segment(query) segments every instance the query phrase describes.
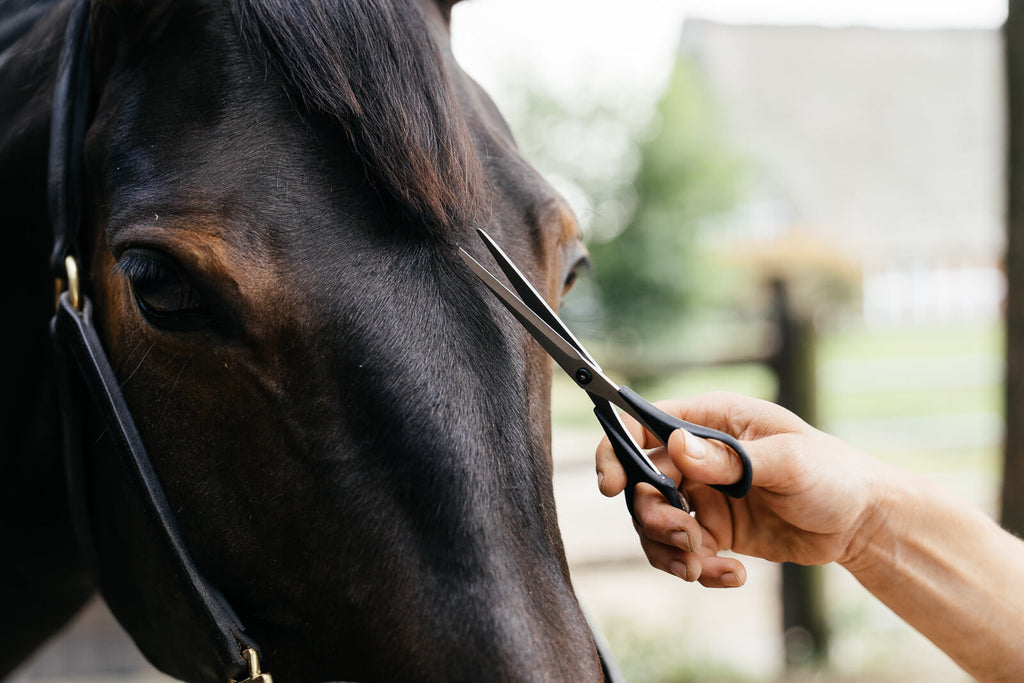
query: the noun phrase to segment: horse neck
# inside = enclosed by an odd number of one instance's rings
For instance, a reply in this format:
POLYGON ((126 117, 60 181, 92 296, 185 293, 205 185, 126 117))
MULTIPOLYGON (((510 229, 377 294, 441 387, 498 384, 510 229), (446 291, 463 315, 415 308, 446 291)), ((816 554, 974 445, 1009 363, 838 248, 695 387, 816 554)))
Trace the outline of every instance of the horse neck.
MULTIPOLYGON (((0 641, 0 679, 73 615, 93 590, 77 555, 67 506, 57 429, 48 323, 53 310, 53 281, 47 264, 51 240, 46 203, 46 163, 53 76, 67 12, 55 11, 42 16, 34 23, 18 26, 8 17, 0 17, 0 34, 11 39, 0 56, 0 134, 0 221, 7 261, 0 271, 0 298, 7 323, 4 344, 8 351, 4 383, 0 383, 3 409, 0 413, 0 432, 3 436, 4 475, 0 480, 0 540, 5 550, 5 561, 0 564, 0 590, 5 638, 0 641), (9 29, 25 30, 16 40, 9 29)), ((23 3, 13 2, 9 7, 17 11, 23 3)))

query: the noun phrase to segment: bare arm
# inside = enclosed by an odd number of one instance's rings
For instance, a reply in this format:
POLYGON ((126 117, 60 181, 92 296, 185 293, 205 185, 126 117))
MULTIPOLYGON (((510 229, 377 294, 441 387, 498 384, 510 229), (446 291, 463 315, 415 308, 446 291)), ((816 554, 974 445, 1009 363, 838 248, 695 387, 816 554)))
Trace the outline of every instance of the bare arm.
POLYGON ((1024 673, 1024 542, 1006 532, 979 510, 959 504, 928 479, 902 472, 892 473, 876 511, 857 538, 863 541, 843 565, 873 594, 955 660, 962 667, 980 681, 1020 681, 1024 673))
MULTIPOLYGON (((865 587, 982 682, 1020 680, 1024 666, 1024 545, 978 510, 962 506, 928 479, 893 468, 810 426, 786 410, 769 403, 729 394, 716 394, 660 404, 669 413, 734 434, 743 441, 754 464, 754 489, 744 500, 731 499, 705 485, 737 481, 741 470, 735 456, 719 444, 676 432, 667 447, 651 453, 661 467, 673 478, 686 477, 684 489, 695 509, 697 525, 651 490, 637 493, 638 534, 652 565, 707 586, 737 586, 745 580, 745 571, 738 559, 717 557, 722 549, 772 560, 816 564, 838 562, 848 569, 865 587)), ((607 442, 603 442, 597 452, 600 488, 607 495, 616 495, 624 486, 624 477, 607 442)), ((649 445, 655 445, 649 435, 642 435, 649 445)))

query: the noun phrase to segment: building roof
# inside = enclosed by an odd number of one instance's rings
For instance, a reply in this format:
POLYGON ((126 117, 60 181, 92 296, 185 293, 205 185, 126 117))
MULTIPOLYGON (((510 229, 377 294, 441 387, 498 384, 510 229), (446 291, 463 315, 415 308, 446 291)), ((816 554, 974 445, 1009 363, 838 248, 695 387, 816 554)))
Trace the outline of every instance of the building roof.
POLYGON ((947 258, 994 264, 1002 251, 1004 203, 1003 170, 1003 73, 1000 32, 993 30, 912 31, 853 28, 742 26, 688 20, 683 29, 682 54, 695 59, 720 110, 730 145, 756 169, 758 192, 777 207, 760 220, 808 227, 865 259, 908 260, 928 250, 928 260, 947 258))

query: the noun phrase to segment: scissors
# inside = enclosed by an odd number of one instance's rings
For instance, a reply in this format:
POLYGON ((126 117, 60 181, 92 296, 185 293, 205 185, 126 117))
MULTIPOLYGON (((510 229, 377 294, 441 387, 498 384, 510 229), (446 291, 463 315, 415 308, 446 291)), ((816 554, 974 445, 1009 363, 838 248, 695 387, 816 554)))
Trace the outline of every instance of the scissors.
POLYGON ((593 401, 595 414, 612 445, 614 451, 626 474, 625 501, 630 514, 636 519, 633 506, 635 485, 646 482, 660 492, 671 505, 686 512, 690 511, 688 502, 678 489, 677 483, 658 468, 640 447, 626 428, 613 407, 617 406, 636 419, 664 445, 675 429, 683 429, 697 436, 721 442, 734 451, 742 463, 743 473, 738 483, 713 486, 731 497, 740 498, 749 492, 752 482, 752 466, 749 456, 736 438, 721 431, 681 420, 658 409, 628 387, 618 385, 608 378, 598 364, 492 238, 482 229, 476 230, 514 289, 515 294, 461 247, 459 253, 463 260, 556 362, 593 401))

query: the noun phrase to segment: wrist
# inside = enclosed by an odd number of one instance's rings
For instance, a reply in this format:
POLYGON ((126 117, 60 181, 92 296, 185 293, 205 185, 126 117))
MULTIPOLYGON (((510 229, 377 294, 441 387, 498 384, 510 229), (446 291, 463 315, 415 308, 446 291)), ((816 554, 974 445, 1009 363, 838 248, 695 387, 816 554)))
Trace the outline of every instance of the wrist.
POLYGON ((877 472, 868 484, 868 501, 864 508, 845 552, 838 563, 859 578, 888 566, 897 560, 899 555, 898 547, 902 532, 909 524, 909 516, 917 508, 917 499, 921 493, 921 482, 915 484, 912 475, 879 462, 877 472))

